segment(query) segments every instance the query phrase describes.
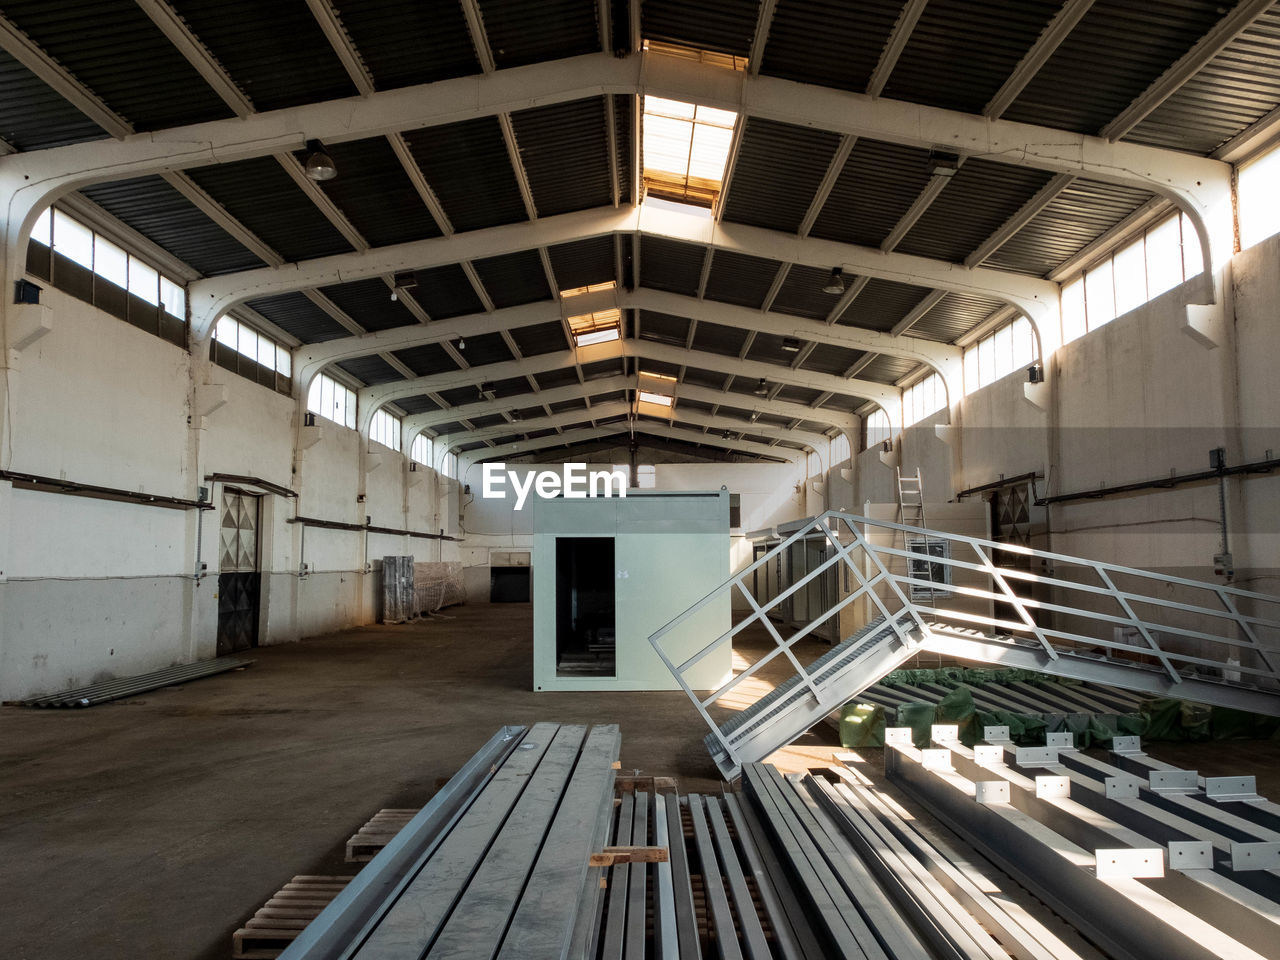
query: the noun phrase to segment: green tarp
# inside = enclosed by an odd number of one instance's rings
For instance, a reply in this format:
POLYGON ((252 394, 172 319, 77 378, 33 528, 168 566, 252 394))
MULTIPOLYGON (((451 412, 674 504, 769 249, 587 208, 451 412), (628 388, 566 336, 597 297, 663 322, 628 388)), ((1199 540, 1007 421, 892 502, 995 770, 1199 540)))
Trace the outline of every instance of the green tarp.
MULTIPOLYGON (((950 667, 946 668, 894 671, 879 682, 884 686, 930 684, 953 687, 940 701, 908 703, 898 707, 891 725, 910 727, 917 747, 928 747, 933 723, 958 725, 961 742, 969 746, 981 740, 984 726, 1008 725, 1012 741, 1029 745, 1043 745, 1046 732, 1073 732, 1076 746, 1082 748, 1110 741, 1113 736, 1138 735, 1149 741, 1196 741, 1230 739, 1280 739, 1280 719, 1219 707, 1211 707, 1165 698, 1151 698, 1141 701, 1137 711, 1121 714, 1065 713, 1038 714, 980 710, 975 706, 970 691, 958 683, 1003 685, 1013 683, 1072 685, 1076 682, 1026 671, 950 667)), ((840 727, 841 744, 847 748, 883 746, 887 711, 881 706, 855 701, 842 708, 840 727)))

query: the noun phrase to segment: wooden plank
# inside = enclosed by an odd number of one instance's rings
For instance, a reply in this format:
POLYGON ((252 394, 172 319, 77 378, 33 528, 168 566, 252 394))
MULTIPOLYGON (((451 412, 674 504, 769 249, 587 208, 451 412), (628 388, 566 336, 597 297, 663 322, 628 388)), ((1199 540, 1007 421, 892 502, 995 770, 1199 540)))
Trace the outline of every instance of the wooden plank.
POLYGON ((721 873, 704 814, 702 799, 698 794, 690 794, 687 799, 693 827, 695 843, 701 866, 701 873, 719 954, 722 960, 742 960, 742 953, 735 930, 727 896, 721 878, 721 873))
MULTIPOLYGON (((629 866, 627 922, 624 955, 625 960, 644 960, 645 950, 647 909, 647 884, 649 867, 647 863, 633 861, 629 866)), ((647 792, 636 793, 632 827, 632 846, 642 847, 648 843, 648 823, 651 795, 647 792)))
POLYGON ((399 960, 406 956, 421 956, 435 938, 453 906, 471 878, 506 817, 516 802, 555 735, 558 725, 541 723, 533 726, 515 751, 511 753, 450 832, 374 928, 355 956, 362 960, 399 960))
POLYGON ((669 861, 669 849, 665 846, 645 846, 630 845, 626 846, 607 846, 601 852, 590 854, 589 865, 594 867, 611 866, 616 864, 647 863, 664 863, 669 861))
POLYGON ((520 798, 427 955, 432 960, 490 960, 500 943, 575 766, 586 732, 585 725, 560 727, 520 798))
POLYGON ((615 772, 611 766, 618 755, 621 740, 619 728, 612 724, 594 726, 588 735, 572 777, 504 939, 498 957, 507 960, 535 957, 548 960, 565 957, 569 949, 590 872, 588 857, 598 841, 601 823, 607 823, 612 806, 615 772))
POLYGON ((671 853, 672 872, 675 903, 676 926, 680 960, 700 960, 701 954, 690 875, 688 852, 684 835, 682 815, 678 797, 674 792, 661 797, 667 808, 668 832, 668 846, 671 853))
POLYGON ((740 863, 719 803, 713 798, 706 798, 705 806, 713 838, 719 851, 739 921, 740 938, 745 944, 747 954, 750 960, 771 960, 772 955, 768 945, 740 863))

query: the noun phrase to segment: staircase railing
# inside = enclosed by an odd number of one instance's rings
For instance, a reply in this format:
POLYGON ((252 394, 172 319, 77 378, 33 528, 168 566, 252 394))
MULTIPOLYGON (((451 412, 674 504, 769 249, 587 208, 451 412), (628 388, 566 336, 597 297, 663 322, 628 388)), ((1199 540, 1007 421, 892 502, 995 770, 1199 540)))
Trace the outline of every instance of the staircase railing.
POLYGON ((1035 652, 1047 666, 1062 658, 1087 658, 1146 671, 1159 670, 1174 693, 1184 680, 1197 680, 1195 699, 1202 699, 1203 681, 1273 694, 1280 714, 1280 596, 936 530, 925 532, 931 542, 944 544, 940 552, 928 556, 898 545, 906 534, 921 535, 922 528, 832 511, 794 524, 783 541, 649 637, 650 642, 729 754, 731 744, 709 711, 731 692, 741 704, 743 684, 766 673, 774 685, 795 677, 820 704, 829 701, 833 710, 843 702, 841 688, 829 689, 809 667, 823 651, 801 642, 827 619, 843 616, 839 636, 850 636, 870 621, 883 618, 905 649, 946 652, 964 648, 970 658, 999 659, 999 647, 1035 652), (750 614, 680 663, 670 660, 662 640, 697 611, 735 589, 744 598, 750 614), (803 539, 824 536, 833 548, 826 561, 772 597, 757 597, 750 587, 756 573, 803 539), (832 568, 845 572, 849 589, 838 590, 836 601, 785 637, 769 614, 797 591, 832 568), (757 640, 735 649, 735 673, 713 691, 694 691, 687 682, 688 669, 754 624, 761 624, 770 642, 761 652, 757 640), (912 587, 927 588, 934 598, 927 604, 912 599, 912 587), (984 649, 964 642, 975 639, 1001 641, 984 649), (1018 568, 1001 561, 1019 560, 1018 568))

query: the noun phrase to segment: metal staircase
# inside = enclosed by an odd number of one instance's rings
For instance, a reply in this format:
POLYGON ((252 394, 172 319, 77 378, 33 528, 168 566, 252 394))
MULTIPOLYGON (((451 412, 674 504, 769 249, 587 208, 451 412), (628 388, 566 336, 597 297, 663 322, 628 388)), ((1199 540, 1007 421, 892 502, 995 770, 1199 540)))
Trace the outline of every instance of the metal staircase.
POLYGON ((796 524, 790 536, 650 637, 650 641, 710 727, 706 746, 727 780, 738 775, 742 764, 764 759, 919 652, 1027 669, 1141 692, 1280 716, 1280 597, 899 523, 830 512, 796 524), (746 597, 752 614, 678 664, 664 650, 663 638, 696 611, 736 588, 746 597), (828 538, 832 556, 788 588, 761 604, 748 588, 755 571, 814 534, 828 538), (846 568, 847 589, 825 610, 784 639, 769 613, 831 567, 846 568), (715 691, 693 691, 685 679, 691 666, 756 622, 763 625, 773 645, 763 651, 735 648, 736 673, 715 691), (847 639, 819 655, 810 633, 834 616, 847 639), (768 690, 725 718, 723 701, 730 693, 739 705, 747 691, 762 687, 768 690), (1031 569, 1015 568, 1000 562, 1009 551, 1031 556, 1031 569), (909 537, 932 544, 926 563, 909 537))

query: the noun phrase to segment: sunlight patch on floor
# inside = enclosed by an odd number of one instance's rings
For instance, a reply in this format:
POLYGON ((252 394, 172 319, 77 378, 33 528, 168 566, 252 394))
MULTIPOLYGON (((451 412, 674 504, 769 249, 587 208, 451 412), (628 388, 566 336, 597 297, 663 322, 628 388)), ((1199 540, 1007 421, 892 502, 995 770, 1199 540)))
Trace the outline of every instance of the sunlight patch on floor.
MULTIPOLYGON (((715 700, 715 706, 735 711, 742 711, 769 693, 773 691, 774 685, 754 675, 740 682, 723 696, 715 700)), ((732 651, 732 669, 735 677, 751 666, 752 661, 747 660, 739 651, 732 651)))

